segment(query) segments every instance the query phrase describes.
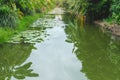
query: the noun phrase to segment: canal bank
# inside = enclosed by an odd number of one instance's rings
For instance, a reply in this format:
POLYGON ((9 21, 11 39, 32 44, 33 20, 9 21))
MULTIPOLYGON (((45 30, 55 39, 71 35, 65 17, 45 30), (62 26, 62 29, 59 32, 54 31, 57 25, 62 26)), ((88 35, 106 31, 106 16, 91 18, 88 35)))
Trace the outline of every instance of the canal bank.
POLYGON ((113 23, 115 24, 110 24, 106 22, 102 21, 94 21, 95 24, 99 25, 104 29, 111 31, 112 34, 118 37, 120 37, 120 25, 113 23))

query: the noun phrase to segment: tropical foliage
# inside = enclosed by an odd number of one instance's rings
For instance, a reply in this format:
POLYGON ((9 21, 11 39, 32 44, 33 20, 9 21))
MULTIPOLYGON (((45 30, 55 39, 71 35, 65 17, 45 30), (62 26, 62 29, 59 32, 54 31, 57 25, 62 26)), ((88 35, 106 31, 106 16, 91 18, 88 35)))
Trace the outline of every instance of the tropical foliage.
POLYGON ((35 12, 40 12, 45 11, 47 7, 44 6, 52 6, 52 3, 55 1, 51 0, 46 0, 48 1, 44 0, 0 0, 0 26, 3 27, 16 27, 19 21, 17 21, 23 17, 23 16, 28 15, 34 15, 35 12))
MULTIPOLYGON (((68 5, 64 7, 67 7, 68 12, 69 12, 76 15, 77 16, 79 15, 88 16, 86 17, 91 19, 89 20, 97 20, 107 18, 109 17, 110 19, 110 17, 113 18, 116 23, 120 24, 120 1, 118 0, 74 0, 76 1, 68 0, 70 1, 66 1, 67 4, 68 5), (69 5, 69 8, 68 6, 69 5)), ((64 3, 65 5, 65 2, 64 3)))
POLYGON ((117 22, 119 25, 120 23, 120 0, 112 0, 111 13, 112 11, 112 17, 116 23, 117 22))

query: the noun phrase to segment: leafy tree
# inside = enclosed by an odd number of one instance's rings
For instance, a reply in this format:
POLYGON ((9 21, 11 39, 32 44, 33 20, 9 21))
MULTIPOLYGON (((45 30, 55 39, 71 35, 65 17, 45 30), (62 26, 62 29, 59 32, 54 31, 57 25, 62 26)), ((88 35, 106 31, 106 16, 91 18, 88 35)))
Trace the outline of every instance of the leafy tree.
POLYGON ((112 0, 111 11, 112 13, 112 17, 116 23, 120 24, 120 0, 112 0))
POLYGON ((97 20, 106 18, 111 17, 113 18, 114 22, 117 22, 115 23, 120 24, 120 0, 73 0, 75 1, 69 0, 68 1, 66 0, 64 2, 64 8, 65 6, 68 11, 69 12, 73 14, 78 16, 79 15, 83 15, 88 16, 86 17, 91 19, 89 20, 97 20))

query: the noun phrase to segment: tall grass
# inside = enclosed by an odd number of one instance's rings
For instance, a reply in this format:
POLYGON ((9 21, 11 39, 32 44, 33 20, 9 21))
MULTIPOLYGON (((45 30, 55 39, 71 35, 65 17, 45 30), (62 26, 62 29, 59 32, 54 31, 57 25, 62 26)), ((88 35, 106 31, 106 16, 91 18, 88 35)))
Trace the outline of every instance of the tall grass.
POLYGON ((21 20, 20 21, 20 26, 19 24, 17 28, 16 29, 16 30, 21 31, 28 29, 31 24, 36 20, 41 17, 43 17, 43 16, 42 12, 41 14, 36 13, 34 16, 30 15, 26 16, 21 20))
POLYGON ((9 40, 9 38, 13 35, 14 31, 13 29, 9 28, 2 28, 1 26, 0 31, 0 43, 2 43, 8 40, 9 40))

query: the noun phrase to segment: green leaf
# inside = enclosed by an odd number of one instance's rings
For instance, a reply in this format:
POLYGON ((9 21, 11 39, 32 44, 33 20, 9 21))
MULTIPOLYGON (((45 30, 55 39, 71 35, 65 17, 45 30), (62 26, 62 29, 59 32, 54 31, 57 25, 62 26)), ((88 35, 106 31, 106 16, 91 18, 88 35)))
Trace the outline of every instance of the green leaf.
POLYGON ((25 79, 25 76, 19 75, 15 75, 13 76, 17 79, 25 79))
POLYGON ((32 63, 33 62, 30 62, 20 67, 16 68, 16 70, 22 69, 26 69, 30 68, 30 67, 32 63))
POLYGON ((36 73, 30 73, 25 76, 34 77, 38 77, 40 75, 36 73))

